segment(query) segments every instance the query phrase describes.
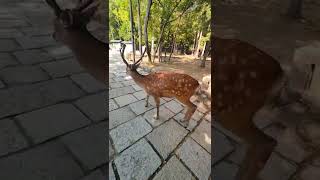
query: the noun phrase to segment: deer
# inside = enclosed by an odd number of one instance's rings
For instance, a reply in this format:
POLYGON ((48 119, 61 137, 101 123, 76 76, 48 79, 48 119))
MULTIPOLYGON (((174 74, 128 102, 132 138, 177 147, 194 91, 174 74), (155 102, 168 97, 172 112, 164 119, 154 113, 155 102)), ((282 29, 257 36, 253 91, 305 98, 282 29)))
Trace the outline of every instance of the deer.
POLYGON ((159 72, 151 72, 150 74, 144 75, 140 74, 137 70, 139 67, 145 54, 146 50, 145 50, 140 58, 135 62, 129 64, 125 57, 124 53, 126 46, 125 44, 121 43, 120 53, 122 60, 126 66, 126 73, 131 76, 133 80, 136 84, 144 89, 147 94, 145 107, 148 107, 149 103, 148 103, 150 95, 154 98, 156 105, 156 114, 154 118, 159 121, 159 114, 160 98, 164 97, 176 99, 187 107, 187 111, 184 117, 181 121, 181 124, 186 127, 187 127, 192 116, 196 110, 197 106, 191 102, 190 98, 194 95, 200 94, 201 92, 200 84, 197 80, 190 76, 186 74, 165 71, 159 72))
POLYGON ((281 104, 281 95, 285 93, 287 78, 279 62, 263 51, 252 45, 247 42, 237 39, 225 39, 214 36, 212 42, 214 48, 213 53, 214 65, 213 99, 214 117, 216 122, 218 122, 225 128, 238 136, 247 143, 248 150, 242 166, 236 178, 240 180, 252 180, 257 178, 259 172, 265 165, 277 143, 274 139, 265 134, 257 128, 253 121, 262 110, 275 108, 281 104))
POLYGON ((55 16, 53 21, 54 27, 54 31, 52 36, 56 41, 61 42, 69 48, 70 48, 80 65, 86 69, 95 79, 103 83, 107 83, 107 52, 109 45, 97 39, 91 34, 87 28, 87 25, 97 9, 99 5, 98 3, 93 3, 93 0, 88 0, 85 2, 79 1, 75 8, 71 9, 61 9, 55 0, 46 0, 46 3, 53 9, 55 16))

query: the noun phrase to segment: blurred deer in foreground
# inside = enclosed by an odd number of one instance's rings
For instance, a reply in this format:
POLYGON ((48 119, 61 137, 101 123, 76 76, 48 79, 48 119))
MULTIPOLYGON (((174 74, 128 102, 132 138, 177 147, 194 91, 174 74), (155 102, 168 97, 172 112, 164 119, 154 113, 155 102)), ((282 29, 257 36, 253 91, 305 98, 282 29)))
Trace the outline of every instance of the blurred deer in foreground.
POLYGON ((104 83, 108 82, 107 81, 107 58, 108 44, 105 43, 95 38, 87 29, 87 25, 97 9, 98 5, 97 3, 93 3, 93 0, 87 0, 86 2, 80 3, 83 1, 79 0, 79 5, 72 9, 66 9, 62 10, 56 2, 55 0, 46 0, 47 4, 53 9, 56 16, 54 20, 54 31, 53 38, 56 40, 61 42, 71 49, 74 54, 80 65, 87 69, 89 73, 95 77, 98 80, 104 83))
POLYGON ((253 121, 254 117, 259 111, 265 108, 273 107, 277 101, 284 86, 285 76, 279 63, 272 57, 248 43, 234 39, 225 39, 214 37, 213 42, 214 49, 213 54, 215 71, 213 76, 215 77, 213 97, 214 101, 214 107, 215 119, 224 127, 245 140, 249 144, 247 155, 245 159, 243 168, 240 172, 238 179, 243 180, 255 180, 259 171, 262 169, 276 145, 276 141, 266 135, 256 127, 253 121))
POLYGON ((147 94, 146 101, 146 108, 148 105, 149 96, 153 97, 156 103, 157 110, 156 119, 159 119, 159 112, 160 98, 163 97, 175 98, 183 104, 187 106, 187 111, 183 120, 182 119, 183 125, 188 126, 189 121, 196 109, 198 107, 190 101, 190 97, 200 92, 199 82, 195 79, 188 75, 184 74, 177 73, 171 72, 159 72, 151 73, 147 75, 143 75, 138 72, 137 69, 140 65, 142 59, 144 55, 145 50, 140 59, 138 59, 134 64, 129 64, 125 58, 124 52, 126 45, 121 43, 121 49, 120 51, 123 62, 127 65, 127 72, 139 86, 143 88, 147 94))

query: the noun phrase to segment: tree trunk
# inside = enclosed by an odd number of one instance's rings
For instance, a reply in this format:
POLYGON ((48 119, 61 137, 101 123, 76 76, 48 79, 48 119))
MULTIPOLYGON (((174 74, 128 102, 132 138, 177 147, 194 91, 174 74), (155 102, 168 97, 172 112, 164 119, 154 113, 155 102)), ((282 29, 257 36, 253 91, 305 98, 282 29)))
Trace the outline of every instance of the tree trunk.
POLYGON ((175 36, 172 36, 171 47, 171 51, 169 56, 168 61, 170 61, 175 48, 175 36))
POLYGON ((301 18, 302 16, 302 10, 303 0, 290 0, 290 4, 288 10, 288 12, 287 12, 290 17, 297 18, 301 18))
POLYGON ((197 30, 197 32, 194 39, 193 50, 192 55, 195 56, 196 49, 197 47, 197 42, 199 33, 197 30))
POLYGON ((160 64, 161 61, 161 50, 162 46, 161 48, 162 45, 159 41, 159 45, 158 48, 159 46, 158 51, 158 60, 160 64))
POLYGON ((152 5, 152 0, 148 0, 148 1, 147 7, 146 14, 144 21, 144 33, 145 39, 146 51, 148 56, 148 60, 151 64, 152 61, 151 60, 151 55, 149 46, 148 41, 148 23, 150 15, 151 10, 150 12, 150 10, 152 5))
POLYGON ((197 42, 197 46, 195 54, 195 57, 198 57, 199 56, 200 44, 202 36, 202 30, 199 35, 198 41, 197 42))
POLYGON ((141 19, 140 21, 141 17, 140 4, 140 0, 137 0, 138 16, 138 26, 139 40, 139 49, 141 55, 142 53, 142 34, 141 19))
POLYGON ((133 51, 133 60, 135 63, 135 45, 134 32, 134 28, 133 15, 132 0, 129 0, 130 4, 130 16, 131 32, 132 43, 133 51))
POLYGON ((205 45, 202 58, 200 66, 201 68, 205 68, 205 65, 206 59, 210 51, 210 43, 209 42, 205 42, 205 45))

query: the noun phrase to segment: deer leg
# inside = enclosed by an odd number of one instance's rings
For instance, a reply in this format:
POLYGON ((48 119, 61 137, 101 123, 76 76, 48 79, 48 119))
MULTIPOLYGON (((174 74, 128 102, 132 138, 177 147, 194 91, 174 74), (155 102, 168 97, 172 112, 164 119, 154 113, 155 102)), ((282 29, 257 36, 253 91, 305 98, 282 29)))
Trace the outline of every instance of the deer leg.
POLYGON ((182 103, 187 106, 187 111, 183 119, 183 120, 180 121, 184 124, 183 125, 187 127, 189 125, 189 121, 190 121, 192 115, 193 115, 196 110, 197 106, 192 103, 189 99, 185 100, 186 99, 179 99, 178 97, 178 100, 182 103))
POLYGON ((146 103, 145 107, 149 107, 148 106, 149 95, 147 93, 146 99, 146 103))
POLYGON ((154 98, 156 105, 157 111, 156 118, 158 121, 159 117, 159 111, 160 101, 160 97, 158 97, 154 96, 154 98))

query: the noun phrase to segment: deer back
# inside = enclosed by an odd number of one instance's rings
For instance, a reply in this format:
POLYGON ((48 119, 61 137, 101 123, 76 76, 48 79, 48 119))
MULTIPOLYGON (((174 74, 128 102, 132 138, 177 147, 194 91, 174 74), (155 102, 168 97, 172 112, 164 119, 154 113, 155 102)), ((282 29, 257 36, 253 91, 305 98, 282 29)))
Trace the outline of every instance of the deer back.
POLYGON ((282 76, 283 72, 278 62, 274 58, 250 44, 236 39, 223 39, 215 37, 213 42, 214 46, 214 61, 215 71, 214 76, 216 76, 214 86, 215 91, 213 94, 215 102, 215 111, 218 113, 227 112, 231 112, 243 106, 251 106, 255 105, 255 107, 250 107, 255 111, 262 105, 266 97, 271 90, 275 82, 282 76))

